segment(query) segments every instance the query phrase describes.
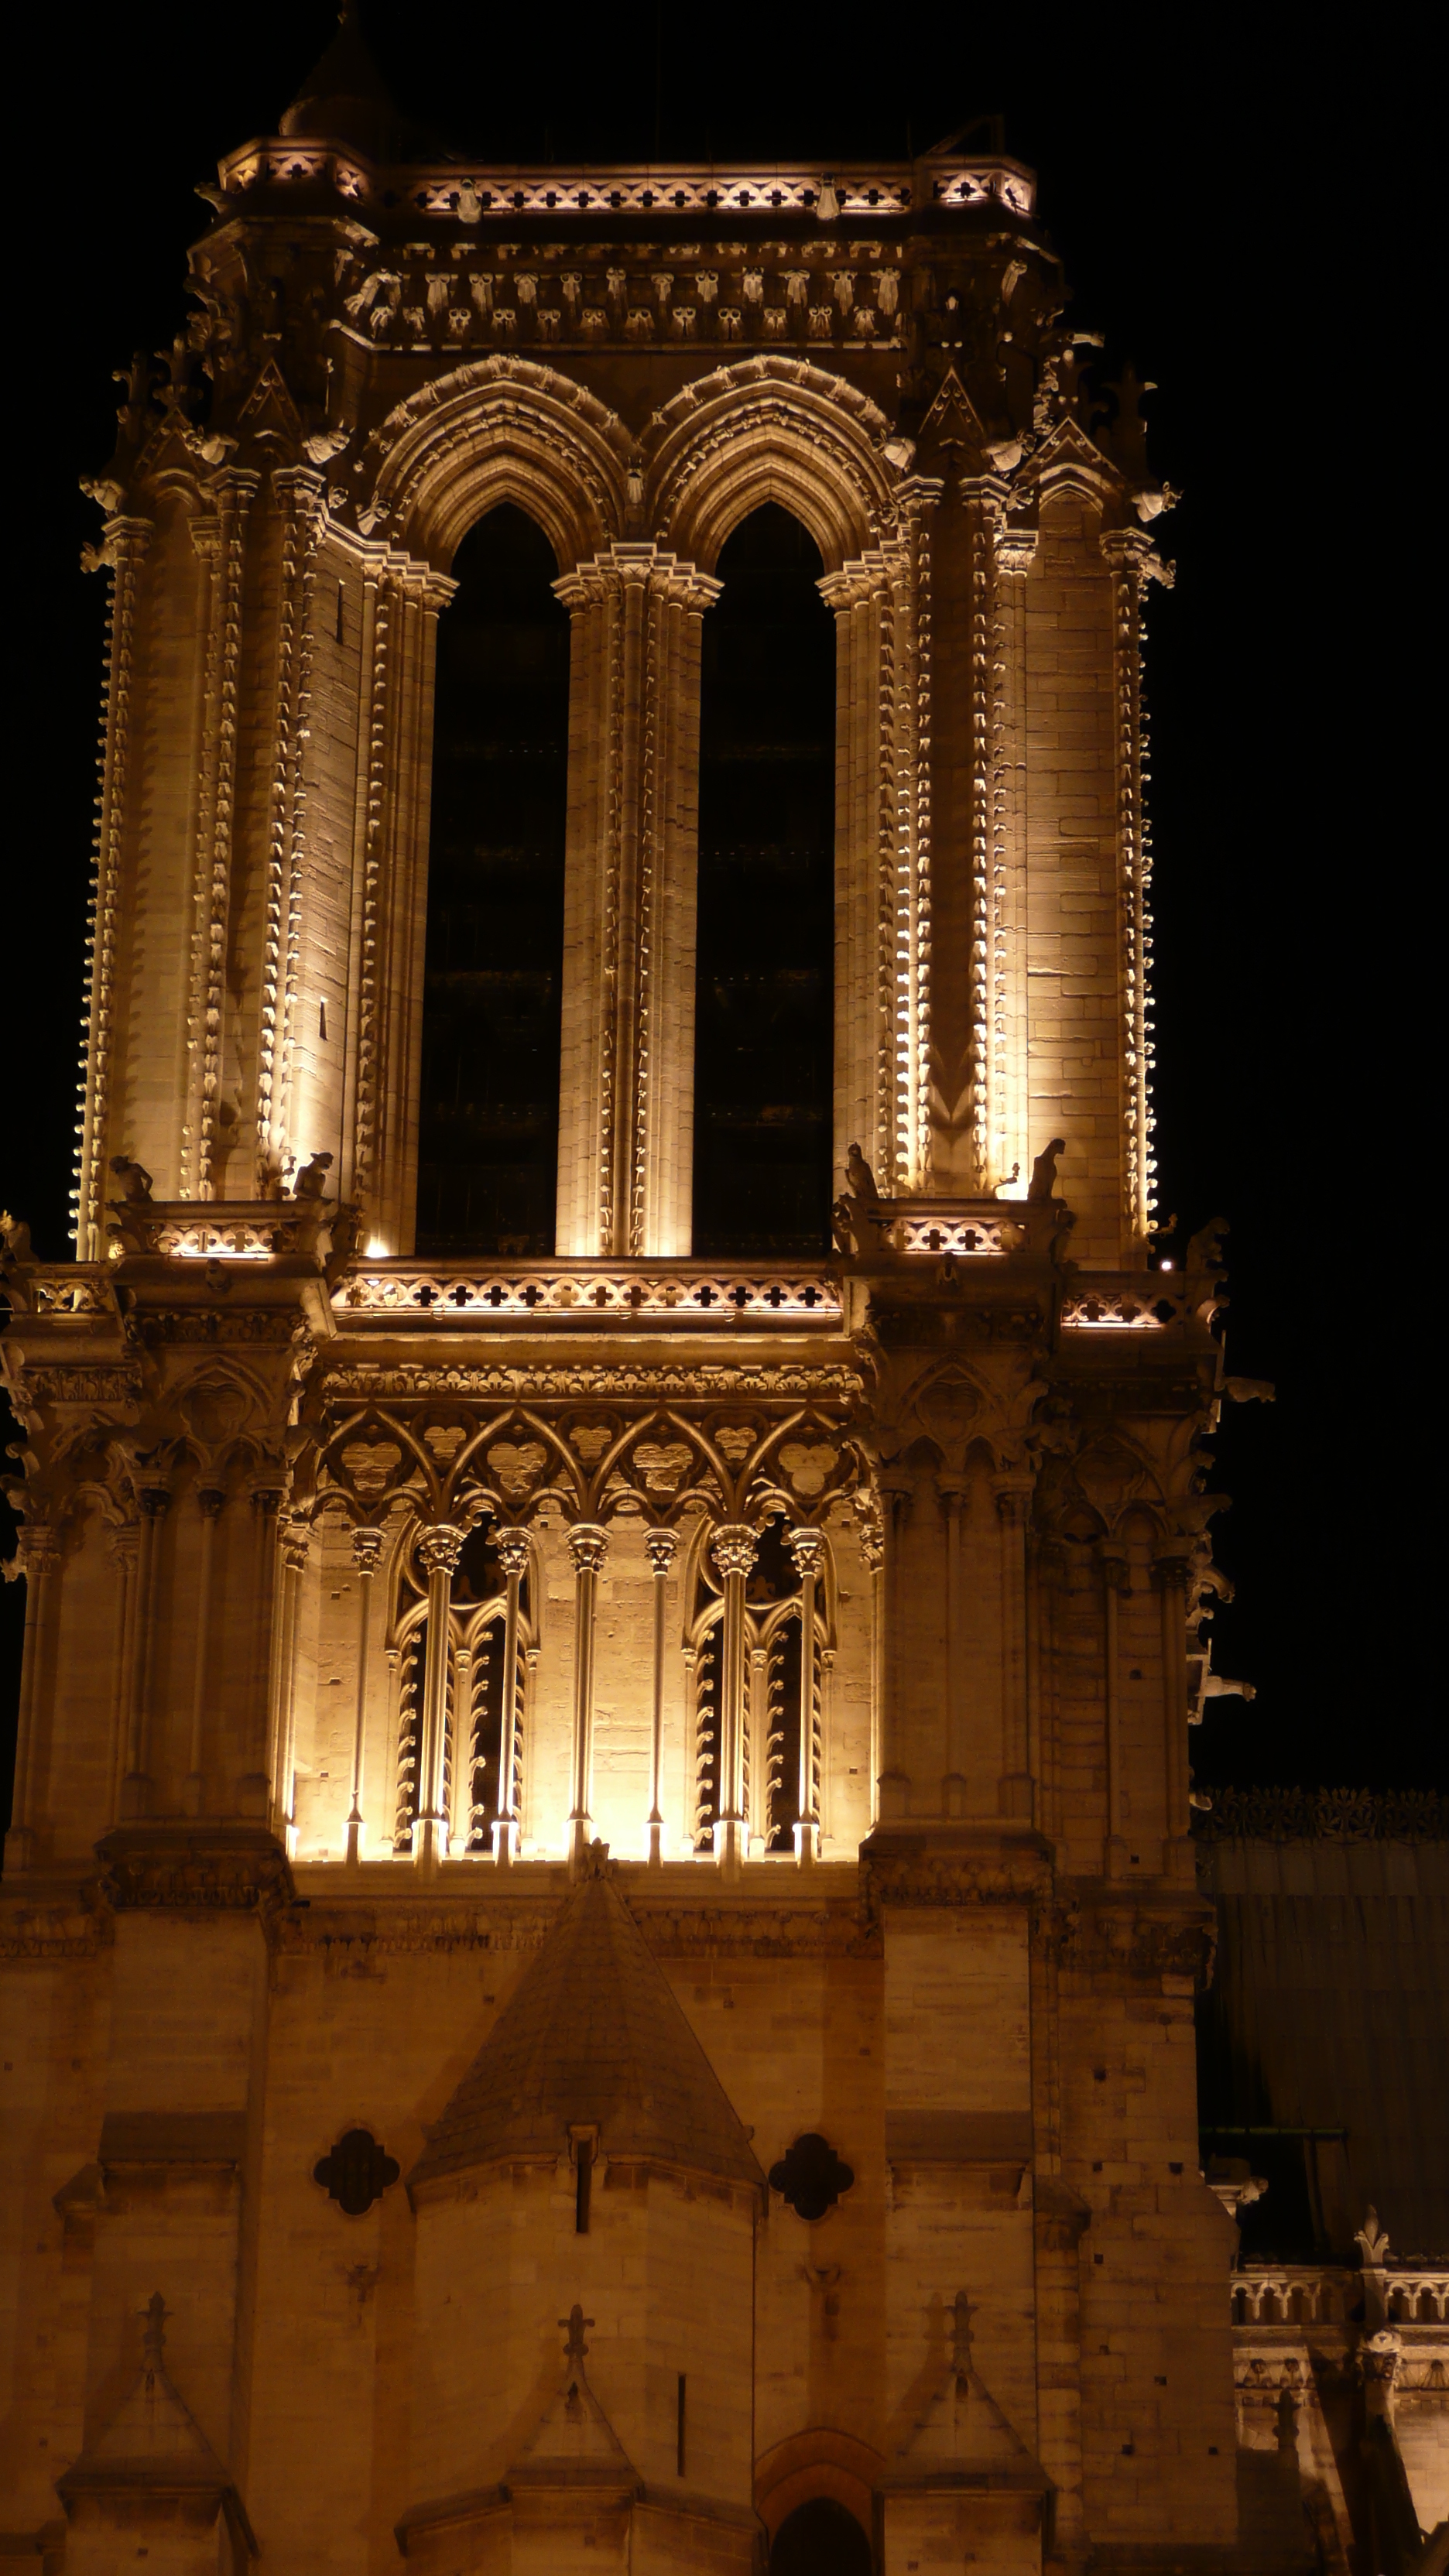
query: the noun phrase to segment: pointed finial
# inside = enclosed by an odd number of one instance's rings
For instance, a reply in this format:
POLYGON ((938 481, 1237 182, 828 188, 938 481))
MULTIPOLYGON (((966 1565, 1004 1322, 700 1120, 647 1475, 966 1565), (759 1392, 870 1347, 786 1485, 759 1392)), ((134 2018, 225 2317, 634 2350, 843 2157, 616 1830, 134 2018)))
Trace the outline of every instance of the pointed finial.
POLYGON ((582 1857, 582 1876, 587 1879, 602 1878, 609 1876, 609 1844, 596 1837, 586 1848, 582 1857))
POLYGON ((575 2302, 567 2318, 558 2320, 558 2325, 566 2331, 567 2338, 565 2354, 566 2361, 581 2364, 589 2349, 584 2340, 585 2329, 593 2327, 595 2320, 584 2316, 580 2303, 575 2302))
POLYGON ((1370 2204, 1367 2209, 1364 2226, 1356 2233, 1355 2242, 1361 2247, 1364 2264, 1372 2268, 1381 2267, 1387 2254, 1390 2242, 1387 2232, 1379 2229, 1377 2210, 1370 2204))

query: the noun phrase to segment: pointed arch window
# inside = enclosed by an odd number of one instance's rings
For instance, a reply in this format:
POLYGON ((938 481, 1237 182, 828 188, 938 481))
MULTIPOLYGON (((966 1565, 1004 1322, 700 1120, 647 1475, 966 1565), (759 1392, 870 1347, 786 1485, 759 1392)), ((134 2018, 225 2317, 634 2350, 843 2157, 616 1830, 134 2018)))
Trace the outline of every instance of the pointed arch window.
POLYGON ((489 511, 465 536, 451 566, 458 588, 438 628, 419 1132, 416 1250, 443 1259, 488 1252, 546 1254, 554 1247, 558 1144, 560 1027, 568 741, 569 619, 551 588, 559 570, 550 543, 526 512, 507 502, 489 511))
POLYGON ((831 1164, 834 912, 835 626, 817 587, 824 566, 811 536, 789 512, 769 502, 746 517, 723 545, 715 571, 724 588, 703 622, 700 764, 693 1246, 698 1255, 741 1258, 820 1254, 828 1250, 831 1164))

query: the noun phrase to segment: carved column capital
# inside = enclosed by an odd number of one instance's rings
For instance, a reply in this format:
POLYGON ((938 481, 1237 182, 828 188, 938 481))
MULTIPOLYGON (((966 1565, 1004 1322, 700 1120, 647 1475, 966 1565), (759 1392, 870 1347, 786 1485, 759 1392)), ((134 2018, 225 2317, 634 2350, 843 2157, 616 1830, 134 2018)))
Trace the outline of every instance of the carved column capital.
POLYGON ((439 1523, 426 1528, 420 1533, 417 1545, 419 1557, 430 1579, 434 1574, 453 1574, 467 1533, 454 1525, 439 1523))
POLYGON ((608 1534, 603 1528, 589 1524, 575 1524, 568 1531, 567 1543, 576 1574, 597 1574, 601 1569, 606 1559, 608 1547, 608 1534))
POLYGON ((1155 1577, 1160 1587, 1186 1593, 1195 1545, 1191 1540, 1170 1539, 1160 1542, 1154 1551, 1153 1565, 1155 1577))
POLYGON ((527 1529, 519 1527, 499 1528, 495 1533, 495 1544, 500 1564, 506 1579, 521 1578, 528 1571, 530 1540, 527 1529))
POLYGON ((1020 578, 1026 575, 1034 559, 1038 543, 1038 532, 1034 529, 1008 525, 1003 521, 995 521, 991 532, 996 565, 999 573, 1006 577, 1020 578))
POLYGON ((1120 1592, 1129 1589, 1130 1562, 1126 1549, 1119 1544, 1103 1539, 1098 1545, 1098 1552, 1104 1583, 1114 1591, 1120 1592))
POLYGON ((384 1535, 378 1528, 354 1527, 352 1534, 352 1555, 355 1569, 364 1576, 371 1576, 377 1569, 380 1559, 384 1535))
POLYGON ((675 1531, 665 1528, 649 1529, 645 1535, 645 1546, 653 1573, 657 1576, 667 1575, 675 1562, 678 1550, 678 1539, 675 1531))
POLYGON ((786 1535, 786 1545, 797 1573, 802 1579, 808 1576, 818 1579, 823 1572, 825 1559, 825 1545, 823 1535, 818 1529, 808 1526, 792 1528, 786 1535))
POLYGON ((198 1487, 196 1498, 199 1511, 205 1520, 213 1522, 218 1518, 225 1505, 227 1498, 225 1491, 214 1487, 198 1487))
POLYGON ((1004 1524, 1017 1527, 1024 1526, 1034 1490, 1034 1478, 1027 1471, 1012 1471, 993 1478, 992 1489, 998 1513, 1004 1524))
POLYGON ((27 1580, 34 1580, 47 1576, 54 1571, 60 1560, 60 1540, 58 1531, 47 1522, 26 1520, 17 1532, 16 1551, 20 1568, 27 1580))
POLYGON ((716 1528, 711 1544, 711 1553, 716 1569, 723 1578, 746 1577, 756 1562, 758 1549, 757 1532, 748 1524, 723 1524, 716 1528))

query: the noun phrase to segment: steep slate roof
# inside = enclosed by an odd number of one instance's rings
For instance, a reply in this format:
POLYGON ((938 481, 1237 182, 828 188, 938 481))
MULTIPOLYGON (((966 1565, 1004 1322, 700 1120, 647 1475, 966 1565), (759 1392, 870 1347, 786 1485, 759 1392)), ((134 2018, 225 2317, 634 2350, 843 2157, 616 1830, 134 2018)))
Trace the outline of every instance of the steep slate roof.
POLYGON ((745 2130, 617 1889, 605 1875, 593 1875, 574 1890, 430 2136, 408 2185, 515 2158, 548 2158, 564 2151, 570 2124, 597 2124, 603 2156, 640 2156, 764 2192, 764 2179, 745 2130))

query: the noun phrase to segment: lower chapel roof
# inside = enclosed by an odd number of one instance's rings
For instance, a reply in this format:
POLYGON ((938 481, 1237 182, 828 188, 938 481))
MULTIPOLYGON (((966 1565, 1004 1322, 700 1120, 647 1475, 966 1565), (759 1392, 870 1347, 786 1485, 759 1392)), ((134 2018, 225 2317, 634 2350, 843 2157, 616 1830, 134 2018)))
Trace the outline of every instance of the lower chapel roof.
POLYGON ((617 1888, 599 1867, 573 1891, 431 2134, 409 2186, 496 2163, 555 2159, 571 2129, 597 2128, 599 2149, 610 2158, 639 2157, 763 2192, 764 2178, 745 2130, 617 1888))

